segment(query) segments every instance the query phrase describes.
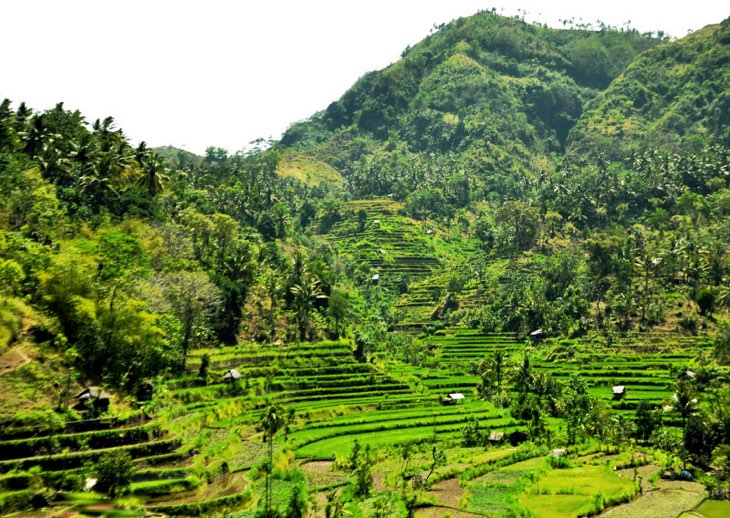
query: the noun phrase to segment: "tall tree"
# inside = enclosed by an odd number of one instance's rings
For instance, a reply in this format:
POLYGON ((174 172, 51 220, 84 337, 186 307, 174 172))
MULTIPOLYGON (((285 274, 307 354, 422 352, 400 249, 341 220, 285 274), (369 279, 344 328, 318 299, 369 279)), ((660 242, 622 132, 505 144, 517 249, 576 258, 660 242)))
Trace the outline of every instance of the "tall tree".
POLYGON ((182 329, 182 334, 180 346, 182 355, 182 368, 184 370, 188 351, 193 341, 193 332, 195 327, 200 324, 207 318, 215 316, 222 307, 222 293, 210 280, 207 274, 197 271, 177 271, 164 276, 161 281, 166 301, 172 311, 181 323, 182 329))
POLYGON ((265 495, 265 513, 266 518, 276 516, 272 509, 272 502, 271 479, 273 468, 273 442, 275 437, 278 432, 286 427, 291 418, 291 413, 284 410, 280 405, 273 404, 266 407, 259 421, 259 427, 263 432, 263 439, 267 444, 268 460, 266 472, 265 495))

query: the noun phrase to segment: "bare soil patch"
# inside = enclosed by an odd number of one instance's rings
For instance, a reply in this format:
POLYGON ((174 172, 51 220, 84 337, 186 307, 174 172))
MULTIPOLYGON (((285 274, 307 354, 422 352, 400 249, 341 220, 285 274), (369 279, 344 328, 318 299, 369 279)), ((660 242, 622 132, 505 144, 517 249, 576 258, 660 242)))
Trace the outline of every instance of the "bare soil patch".
POLYGON ((310 486, 315 488, 320 487, 325 487, 346 482, 347 476, 344 472, 340 471, 332 470, 334 463, 333 461, 311 461, 303 463, 300 467, 304 473, 310 486))
POLYGON ((464 488, 459 485, 459 478, 449 478, 434 484, 429 492, 435 495, 438 501, 443 505, 455 507, 459 507, 463 498, 465 493, 464 488))
POLYGON ((0 376, 28 364, 31 360, 21 348, 13 348, 0 355, 0 376))

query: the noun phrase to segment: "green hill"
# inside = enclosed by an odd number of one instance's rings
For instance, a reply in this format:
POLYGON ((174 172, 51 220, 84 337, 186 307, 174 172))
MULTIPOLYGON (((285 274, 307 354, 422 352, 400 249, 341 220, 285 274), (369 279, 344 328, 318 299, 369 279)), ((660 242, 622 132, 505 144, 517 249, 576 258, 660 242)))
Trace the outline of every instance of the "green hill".
POLYGON ((730 103, 728 89, 730 81, 730 18, 722 23, 706 27, 679 40, 660 44, 637 57, 609 87, 590 102, 571 134, 567 152, 570 161, 574 162, 599 157, 611 160, 620 159, 635 151, 651 147, 677 152, 698 150, 709 144, 730 145, 730 103))
POLYGON ((660 43, 656 39, 630 31, 604 30, 598 31, 550 29, 485 12, 455 21, 405 51, 399 61, 380 71, 367 73, 338 100, 305 122, 294 124, 280 140, 283 147, 304 150, 334 167, 349 179, 357 196, 393 194, 402 198, 421 185, 445 180, 427 176, 427 172, 413 170, 412 162, 423 156, 453 154, 454 165, 470 175, 472 180, 504 197, 517 194, 519 177, 535 177, 535 163, 550 162, 563 151, 567 136, 582 112, 584 104, 610 84, 639 53, 660 43))

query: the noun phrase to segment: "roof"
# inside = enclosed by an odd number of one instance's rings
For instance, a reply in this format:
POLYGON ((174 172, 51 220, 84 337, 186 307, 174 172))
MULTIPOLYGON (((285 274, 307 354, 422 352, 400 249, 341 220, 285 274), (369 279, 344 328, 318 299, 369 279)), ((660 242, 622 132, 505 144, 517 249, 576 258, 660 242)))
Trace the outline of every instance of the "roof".
POLYGON ((235 369, 230 369, 223 375, 223 379, 239 379, 242 377, 240 373, 235 369))
POLYGON ((553 449, 551 452, 551 454, 555 457, 559 457, 563 456, 567 454, 567 451, 564 449, 553 449))
POLYGON ((531 334, 529 335, 534 337, 543 335, 544 333, 542 328, 538 328, 540 329, 535 330, 530 333, 531 334))
POLYGON ((500 441, 504 439, 504 432, 492 432, 489 437, 490 442, 491 441, 500 441))
POLYGON ((88 387, 75 396, 76 399, 84 400, 93 399, 111 399, 111 394, 103 390, 97 386, 91 386, 93 387, 88 387))
POLYGON ((461 393, 452 393, 447 395, 448 398, 456 400, 460 399, 464 399, 466 397, 461 393))
POLYGON ((371 278, 371 280, 375 281, 379 280, 379 274, 374 274, 371 278))
POLYGON ((613 392, 613 394, 620 394, 624 392, 625 392, 625 386, 613 386, 612 390, 613 392))

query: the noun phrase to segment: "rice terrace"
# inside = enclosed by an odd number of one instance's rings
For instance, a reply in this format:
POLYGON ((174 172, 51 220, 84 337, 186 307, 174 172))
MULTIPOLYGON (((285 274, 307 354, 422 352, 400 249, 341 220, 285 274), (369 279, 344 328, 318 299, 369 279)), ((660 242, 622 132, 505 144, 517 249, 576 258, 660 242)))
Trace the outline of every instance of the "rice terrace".
POLYGON ((5 98, 0 113, 0 515, 31 517, 116 516, 322 517, 645 517, 720 518, 730 514, 730 18, 676 39, 664 33, 569 21, 556 29, 491 9, 441 24, 384 69, 367 73, 323 110, 288 127, 279 140, 259 141, 238 153, 211 146, 204 155, 132 141, 111 117, 93 120, 60 102, 47 111, 5 98))

